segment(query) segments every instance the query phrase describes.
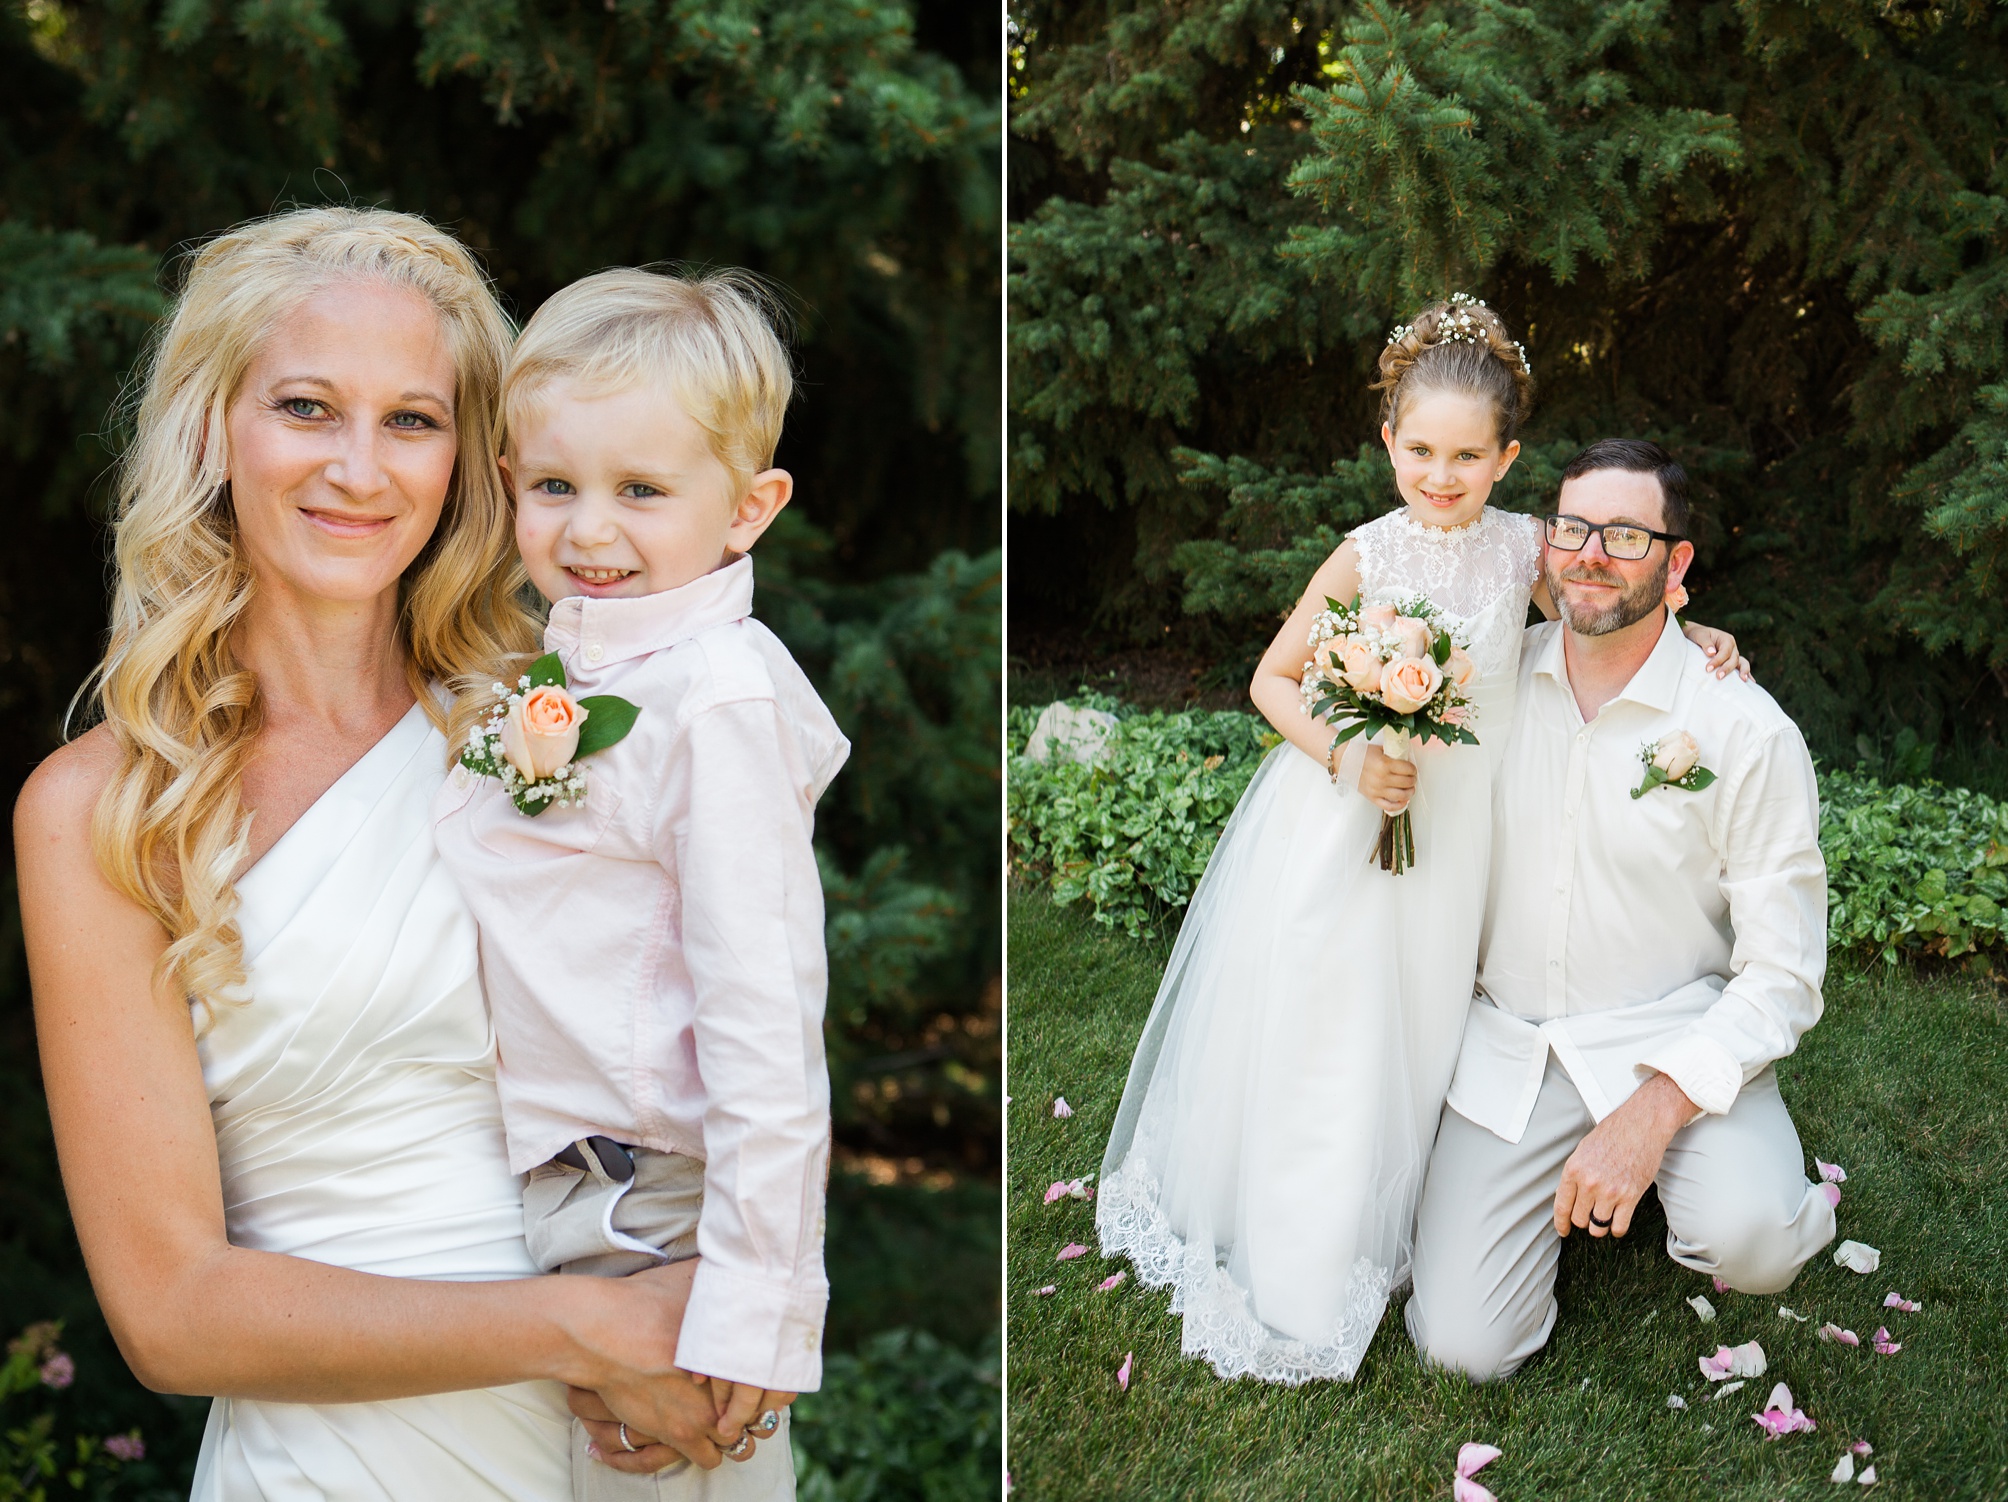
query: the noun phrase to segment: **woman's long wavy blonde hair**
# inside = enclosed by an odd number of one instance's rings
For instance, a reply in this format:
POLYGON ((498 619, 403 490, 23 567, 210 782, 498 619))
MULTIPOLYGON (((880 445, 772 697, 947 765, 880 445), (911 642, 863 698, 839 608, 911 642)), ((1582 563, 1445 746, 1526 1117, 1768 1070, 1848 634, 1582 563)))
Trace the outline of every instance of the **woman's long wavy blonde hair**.
POLYGON ((456 239, 415 216, 370 209, 316 208, 279 214, 233 229, 195 252, 174 311, 159 332, 142 367, 133 438, 121 461, 115 537, 116 574, 109 645, 88 689, 120 752, 119 767, 97 803, 93 832, 95 858, 111 882, 156 918, 170 935, 155 980, 207 1008, 241 991, 245 978, 234 881, 248 845, 249 819, 239 802, 242 773, 263 719, 258 684, 232 652, 231 636, 254 593, 227 485, 226 412, 261 342, 280 319, 330 284, 361 281, 411 290, 438 310, 456 369, 457 459, 439 526, 400 582, 399 640, 417 700, 443 729, 445 719, 429 685, 451 683, 535 644, 536 625, 522 604, 509 501, 494 461, 500 385, 511 331, 477 262, 456 239))

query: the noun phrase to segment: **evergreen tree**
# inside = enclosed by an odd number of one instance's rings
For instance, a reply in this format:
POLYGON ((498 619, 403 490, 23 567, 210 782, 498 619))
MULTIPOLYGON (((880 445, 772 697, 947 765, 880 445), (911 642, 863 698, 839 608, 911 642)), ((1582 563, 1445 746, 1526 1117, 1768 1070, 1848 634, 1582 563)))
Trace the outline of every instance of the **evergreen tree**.
POLYGON ((1500 497, 1530 510, 1552 500, 1557 465, 1584 440, 1614 432, 1659 438, 1683 457, 1698 482, 1696 615, 1736 630, 1765 680, 1829 755, 1915 725, 1929 739, 1993 746, 2008 684, 2008 606, 2000 589, 2008 516, 2008 10, 1984 3, 1625 3, 1288 4, 1251 0, 1069 6, 1014 3, 1010 455, 1014 542, 1094 562, 1015 602, 1021 614, 1155 637, 1185 609, 1213 622, 1211 649, 1245 660, 1342 531, 1394 502, 1367 384, 1386 329, 1425 299, 1461 289, 1486 297, 1522 333, 1540 388, 1526 455, 1500 497))

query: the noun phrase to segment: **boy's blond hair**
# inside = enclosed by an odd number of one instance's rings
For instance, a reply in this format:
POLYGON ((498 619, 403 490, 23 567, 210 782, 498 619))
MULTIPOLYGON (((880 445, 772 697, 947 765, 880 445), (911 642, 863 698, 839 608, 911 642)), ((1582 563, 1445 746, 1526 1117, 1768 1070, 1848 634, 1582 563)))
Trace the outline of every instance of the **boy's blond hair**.
POLYGON ((557 292, 538 309, 518 338, 502 384, 503 452, 535 413, 538 396, 555 380, 573 380, 590 391, 612 392, 659 385, 706 431, 714 454, 730 473, 735 500, 746 493, 755 474, 771 466, 793 389, 793 372, 781 333, 787 316, 777 297, 753 274, 733 269, 691 274, 656 268, 613 268, 584 278, 557 292))

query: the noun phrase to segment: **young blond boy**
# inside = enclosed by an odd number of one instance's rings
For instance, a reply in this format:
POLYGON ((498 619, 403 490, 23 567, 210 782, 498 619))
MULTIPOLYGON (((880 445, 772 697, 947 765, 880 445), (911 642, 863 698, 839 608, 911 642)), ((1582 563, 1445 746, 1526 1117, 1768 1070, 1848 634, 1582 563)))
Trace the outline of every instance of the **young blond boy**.
POLYGON ((550 299, 523 330, 504 381, 504 466, 515 502, 517 542, 531 580, 552 606, 544 647, 559 656, 572 699, 615 694, 640 708, 626 738, 580 760, 585 794, 527 815, 498 780, 457 768, 437 805, 438 843, 479 922, 482 963, 500 1048, 499 1082, 512 1169, 526 1173, 525 1236, 543 1270, 611 1276, 699 1256, 676 1364, 713 1388, 717 1433, 739 1463, 630 1475, 598 1462, 608 1450, 646 1450, 653 1440, 615 1425, 573 1429, 576 1498, 785 1499, 795 1495, 786 1403, 820 1383, 823 1205, 829 1146, 828 1085, 821 1035, 826 985, 822 897, 811 842, 814 804, 848 755, 848 743, 783 645, 752 616, 752 546, 791 498, 792 477, 770 466, 793 384, 786 354, 750 278, 614 270, 583 279, 550 299))

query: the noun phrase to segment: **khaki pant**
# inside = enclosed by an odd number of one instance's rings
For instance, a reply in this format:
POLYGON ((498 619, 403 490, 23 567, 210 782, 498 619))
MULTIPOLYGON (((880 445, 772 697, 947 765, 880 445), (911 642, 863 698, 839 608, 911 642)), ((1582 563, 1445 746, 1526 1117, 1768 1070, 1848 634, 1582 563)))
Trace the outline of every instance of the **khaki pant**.
MULTIPOLYGON (((623 1185, 606 1175, 590 1152, 584 1156, 593 1169, 584 1171, 553 1162, 532 1170, 525 1188, 525 1231, 530 1254, 542 1271, 613 1278, 695 1256, 703 1189, 703 1163, 685 1156, 635 1148, 633 1178, 623 1185)), ((758 1441, 753 1457, 741 1463, 729 1460, 709 1472, 683 1460, 651 1475, 633 1475, 613 1470, 587 1455, 588 1436, 579 1421, 573 1422, 571 1453, 574 1502, 794 1502, 795 1478, 790 1439, 790 1417, 785 1411, 775 1435, 758 1441)))
MULTIPOLYGON (((1552 1055, 1522 1141, 1512 1145, 1446 1107, 1428 1169, 1419 1213, 1413 1265, 1414 1291, 1405 1311, 1410 1335, 1426 1361, 1484 1381, 1509 1376, 1548 1341, 1559 1310, 1554 1290, 1561 1243, 1553 1227, 1553 1202, 1564 1164, 1595 1123, 1567 1074, 1552 1055)), ((1746 1085, 1728 1113, 1695 1120, 1671 1140, 1655 1182, 1668 1221, 1667 1252, 1675 1261, 1747 1293, 1780 1292, 1836 1234, 1835 1211, 1805 1176, 1802 1148, 1770 1068, 1746 1085)))

